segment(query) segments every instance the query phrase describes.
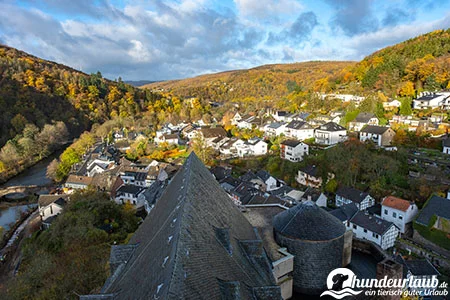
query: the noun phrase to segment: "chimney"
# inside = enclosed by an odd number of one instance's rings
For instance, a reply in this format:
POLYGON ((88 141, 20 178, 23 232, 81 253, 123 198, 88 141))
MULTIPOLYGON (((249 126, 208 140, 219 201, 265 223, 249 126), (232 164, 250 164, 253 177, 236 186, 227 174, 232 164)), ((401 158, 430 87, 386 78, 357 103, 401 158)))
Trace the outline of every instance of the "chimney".
POLYGON ((449 199, 450 201, 450 190, 448 190, 447 193, 447 199, 449 199))

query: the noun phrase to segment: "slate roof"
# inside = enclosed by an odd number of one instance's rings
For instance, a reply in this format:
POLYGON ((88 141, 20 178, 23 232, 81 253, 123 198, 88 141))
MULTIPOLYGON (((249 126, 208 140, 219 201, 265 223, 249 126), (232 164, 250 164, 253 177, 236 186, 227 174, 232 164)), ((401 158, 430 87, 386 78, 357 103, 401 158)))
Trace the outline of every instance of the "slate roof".
POLYGON ((338 208, 331 211, 330 210, 330 214, 331 214, 343 222, 345 222, 351 219, 359 210, 354 203, 348 203, 350 204, 345 204, 338 208))
POLYGON ((300 121, 294 120, 290 122, 286 127, 290 129, 300 130, 301 129, 313 129, 307 122, 303 121, 300 121))
POLYGON ((128 261, 119 265, 102 290, 102 294, 115 294, 121 299, 231 299, 230 294, 236 293, 236 299, 281 299, 280 288, 275 285, 270 264, 261 240, 253 228, 193 152, 188 158, 181 170, 177 173, 160 199, 131 239, 129 245, 137 245, 128 261))
POLYGON ((402 211, 406 212, 409 208, 411 204, 411 202, 407 200, 399 198, 392 196, 388 196, 382 201, 382 205, 385 206, 402 211))
POLYGON ((431 219, 434 215, 450 220, 450 200, 439 196, 433 195, 427 202, 420 212, 416 220, 419 223, 428 226, 431 219))
POLYGON ((353 122, 363 123, 367 123, 371 120, 369 119, 376 117, 373 113, 360 112, 362 113, 359 113, 353 122))
POLYGON ((239 180, 244 181, 250 182, 251 180, 258 179, 258 176, 253 172, 249 170, 250 171, 247 171, 244 175, 240 176, 239 180))
POLYGON ((382 235, 386 232, 392 227, 390 226, 396 226, 391 222, 387 221, 377 217, 373 216, 362 211, 358 211, 351 219, 350 222, 361 227, 366 229, 372 232, 382 235))
POLYGON ((315 165, 310 165, 300 168, 300 171, 314 177, 317 177, 318 175, 318 167, 315 165))
POLYGON ((135 195, 139 194, 143 189, 143 188, 138 186, 129 184, 124 184, 126 185, 122 185, 117 191, 116 194, 125 193, 127 193, 135 195))
POLYGON ((384 134, 390 127, 380 126, 370 125, 368 125, 364 127, 360 132, 370 133, 380 135, 384 134))
POLYGON ((238 186, 233 189, 230 193, 237 196, 243 205, 247 204, 253 195, 260 194, 260 191, 254 187, 254 184, 246 182, 241 182, 238 186))
POLYGON ((168 180, 164 181, 157 180, 151 184, 144 192, 143 194, 148 204, 151 205, 155 204, 159 199, 160 198, 167 187, 167 181, 168 180))
POLYGON ((430 94, 424 95, 416 99, 418 101, 430 101, 441 96, 442 95, 431 93, 433 94, 430 94))
POLYGON ((369 194, 367 193, 351 187, 347 187, 343 186, 344 187, 340 187, 336 192, 336 195, 338 195, 344 198, 356 203, 361 203, 369 194))
POLYGON ((273 122, 267 126, 269 127, 267 128, 277 129, 282 126, 286 124, 287 123, 281 122, 273 122))
POLYGON ((287 237, 312 241, 319 241, 330 240, 342 236, 346 230, 342 222, 332 215, 319 207, 310 201, 306 201, 295 206, 286 211, 279 214, 274 217, 273 226, 276 231, 287 237))
POLYGON ((314 202, 315 203, 321 195, 323 193, 318 189, 312 188, 308 188, 304 194, 303 193, 302 199, 305 201, 310 200, 314 202), (310 199, 307 198, 310 197, 310 199))
POLYGON ((214 175, 215 179, 219 181, 229 176, 231 176, 231 173, 232 169, 230 168, 225 168, 220 166, 216 166, 212 168, 211 167, 210 172, 214 175))
POLYGON ((297 146, 303 142, 299 141, 290 139, 288 140, 286 140, 280 143, 283 145, 284 145, 295 148, 297 146))
POLYGON ((267 171, 263 170, 259 170, 256 172, 256 176, 263 180, 265 182, 271 177, 272 177, 267 171))
POLYGON ((333 122, 329 122, 323 125, 322 125, 318 128, 319 130, 335 132, 333 131, 342 131, 346 130, 345 128, 340 125, 333 122))
POLYGON ((441 274, 436 269, 428 260, 424 259, 422 260, 406 260, 404 261, 407 268, 412 274, 412 275, 419 276, 430 276, 434 275, 438 276, 441 274))
POLYGON ((443 143, 443 147, 450 147, 450 138, 448 137, 442 140, 443 143))
POLYGON ((41 207, 44 207, 52 203, 55 203, 61 206, 64 205, 66 199, 68 199, 69 195, 65 194, 55 195, 50 195, 42 194, 44 195, 39 195, 38 201, 38 205, 41 207), (63 202, 60 200, 61 198, 63 201, 63 202))

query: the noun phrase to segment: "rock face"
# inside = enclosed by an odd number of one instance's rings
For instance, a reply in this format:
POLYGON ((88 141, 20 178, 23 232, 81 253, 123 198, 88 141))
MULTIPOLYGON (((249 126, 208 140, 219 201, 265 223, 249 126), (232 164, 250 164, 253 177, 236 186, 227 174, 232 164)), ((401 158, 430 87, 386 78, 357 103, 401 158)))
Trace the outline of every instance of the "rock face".
POLYGON ((274 217, 273 224, 275 234, 275 238, 278 244, 288 249, 288 252, 294 255, 294 290, 299 293, 306 294, 315 295, 319 294, 326 289, 326 282, 328 274, 333 270, 349 263, 348 242, 348 237, 345 239, 346 231, 345 226, 336 218, 314 204, 313 202, 307 201, 279 214, 274 217))

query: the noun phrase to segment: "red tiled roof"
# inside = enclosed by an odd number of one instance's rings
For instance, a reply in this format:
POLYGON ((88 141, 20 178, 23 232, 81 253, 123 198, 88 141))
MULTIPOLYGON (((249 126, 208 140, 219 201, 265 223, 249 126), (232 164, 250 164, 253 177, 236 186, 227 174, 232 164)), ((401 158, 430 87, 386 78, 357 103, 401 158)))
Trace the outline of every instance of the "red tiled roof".
POLYGON ((411 204, 408 200, 403 199, 392 196, 388 196, 383 200, 382 205, 386 206, 399 210, 406 212, 409 208, 411 204))

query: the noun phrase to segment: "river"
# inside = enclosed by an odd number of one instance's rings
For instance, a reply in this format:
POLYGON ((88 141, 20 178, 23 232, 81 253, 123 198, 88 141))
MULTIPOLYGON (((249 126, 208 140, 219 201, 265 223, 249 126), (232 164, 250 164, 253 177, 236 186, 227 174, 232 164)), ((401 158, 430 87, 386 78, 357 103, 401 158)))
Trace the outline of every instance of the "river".
MULTIPOLYGON (((66 146, 61 149, 55 152, 46 158, 37 163, 31 167, 25 170, 16 176, 12 178, 0 186, 2 188, 13 186, 28 186, 32 185, 43 186, 51 184, 52 182, 48 177, 47 179, 46 173, 47 167, 53 159, 58 158, 62 152, 66 149, 66 146)), ((70 144, 66 145, 69 146, 70 144)))
POLYGON ((0 226, 4 228, 4 232, 8 231, 10 229, 10 225, 15 224, 20 218, 21 213, 26 211, 30 209, 34 209, 37 205, 38 204, 31 204, 27 205, 24 205, 14 206, 0 210, 0 226))

